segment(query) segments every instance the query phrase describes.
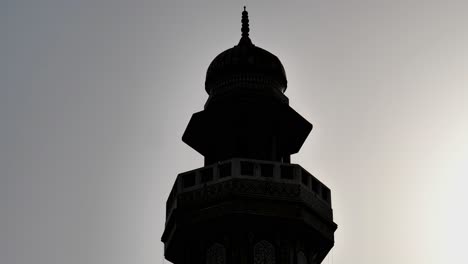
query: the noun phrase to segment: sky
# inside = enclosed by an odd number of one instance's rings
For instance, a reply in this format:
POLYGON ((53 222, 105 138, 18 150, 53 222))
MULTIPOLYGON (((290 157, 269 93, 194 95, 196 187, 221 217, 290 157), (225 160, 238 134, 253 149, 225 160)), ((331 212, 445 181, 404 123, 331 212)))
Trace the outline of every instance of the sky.
POLYGON ((241 7, 246 3, 250 18, 250 35, 254 44, 275 54, 283 62, 288 78, 287 95, 293 108, 313 124, 314 128, 298 154, 292 156, 292 162, 300 164, 331 189, 335 221, 338 225, 334 248, 323 263, 395 264, 438 264, 467 263, 466 242, 468 235, 468 77, 468 7, 467 1, 395 0, 230 1, 83 0, 0 0, 0 262, 7 264, 41 264, 164 263, 161 237, 165 219, 165 202, 177 174, 203 166, 203 158, 180 140, 192 113, 202 110, 207 97, 203 84, 207 67, 217 54, 236 45, 240 38, 241 7))

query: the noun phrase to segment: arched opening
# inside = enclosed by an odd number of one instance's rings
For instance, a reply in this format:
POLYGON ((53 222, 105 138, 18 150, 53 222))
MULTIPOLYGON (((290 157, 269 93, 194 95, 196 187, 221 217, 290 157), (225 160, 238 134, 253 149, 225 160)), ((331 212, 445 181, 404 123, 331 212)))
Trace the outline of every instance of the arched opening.
POLYGON ((224 246, 218 243, 214 243, 210 248, 208 248, 206 255, 206 264, 226 264, 226 251, 224 246))
POLYGON ((302 251, 299 251, 297 255, 297 264, 308 264, 307 259, 305 255, 302 251))
POLYGON ((262 240, 254 245, 254 264, 275 264, 275 250, 273 245, 269 242, 265 240, 262 240))

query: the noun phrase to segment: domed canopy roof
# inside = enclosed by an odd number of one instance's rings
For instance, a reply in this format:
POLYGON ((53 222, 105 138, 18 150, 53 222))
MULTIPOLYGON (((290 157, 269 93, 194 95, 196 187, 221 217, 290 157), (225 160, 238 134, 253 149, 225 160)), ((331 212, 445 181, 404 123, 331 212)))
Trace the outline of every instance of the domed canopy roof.
POLYGON ((269 52, 252 44, 248 34, 249 30, 248 18, 248 14, 244 7, 242 14, 242 35, 239 44, 221 53, 213 60, 208 68, 205 83, 205 88, 208 94, 212 94, 217 88, 231 82, 246 79, 259 81, 270 84, 274 88, 278 89, 282 92, 286 91, 287 83, 286 74, 283 66, 278 58, 269 52))

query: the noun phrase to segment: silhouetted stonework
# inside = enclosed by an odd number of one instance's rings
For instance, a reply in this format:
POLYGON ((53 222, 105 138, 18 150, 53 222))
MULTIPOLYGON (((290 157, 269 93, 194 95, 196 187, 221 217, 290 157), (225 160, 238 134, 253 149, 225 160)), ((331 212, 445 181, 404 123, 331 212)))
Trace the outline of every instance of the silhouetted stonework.
POLYGON ((165 245, 165 258, 176 264, 202 263, 211 264, 312 264, 321 262, 334 245, 334 232, 337 227, 333 221, 330 189, 299 165, 290 163, 290 155, 298 152, 312 128, 311 124, 292 109, 287 98, 284 94, 287 84, 285 71, 278 58, 272 54, 253 45, 248 35, 248 16, 244 9, 242 20, 242 37, 239 44, 217 56, 208 69, 205 87, 209 97, 204 110, 193 115, 182 139, 205 157, 205 167, 179 174, 166 203, 166 224, 162 239, 165 245))

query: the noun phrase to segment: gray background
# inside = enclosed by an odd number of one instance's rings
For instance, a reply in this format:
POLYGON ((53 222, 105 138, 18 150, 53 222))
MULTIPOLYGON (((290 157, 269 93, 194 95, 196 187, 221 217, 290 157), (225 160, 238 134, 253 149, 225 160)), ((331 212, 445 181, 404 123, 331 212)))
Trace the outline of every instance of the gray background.
MULTIPOLYGON (((218 53, 237 44, 240 37, 241 10, 246 1, 62 0, 1 0, 0 8, 0 263, 5 264, 92 264, 163 263, 161 236, 164 225, 164 203, 177 173, 202 166, 202 157, 181 142, 181 136, 192 113, 201 110, 207 97, 203 87, 207 66, 218 53)), ((314 129, 299 154, 292 157, 331 188, 336 221, 339 225, 335 247, 324 263, 396 264, 468 263, 466 240, 468 236, 468 179, 468 4, 464 1, 395 0, 381 1, 350 0, 278 1, 247 1, 253 43, 275 54, 282 60, 288 76, 289 88, 286 93, 293 108, 314 124, 314 129)))

